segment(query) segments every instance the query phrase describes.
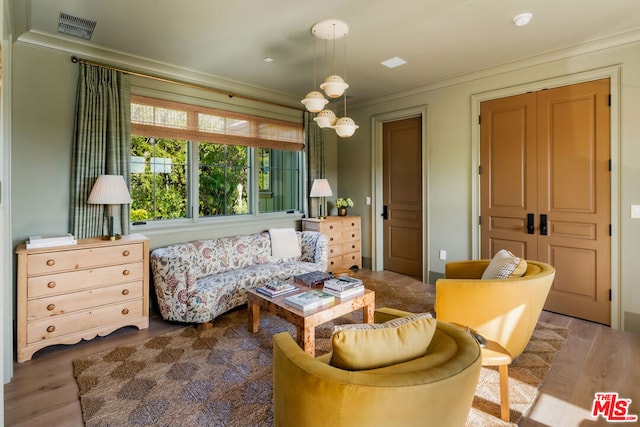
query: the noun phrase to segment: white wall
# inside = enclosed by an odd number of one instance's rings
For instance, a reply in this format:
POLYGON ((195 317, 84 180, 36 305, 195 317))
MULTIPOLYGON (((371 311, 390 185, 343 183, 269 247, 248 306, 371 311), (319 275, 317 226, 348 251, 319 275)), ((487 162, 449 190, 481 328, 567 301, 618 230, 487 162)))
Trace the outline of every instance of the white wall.
MULTIPOLYGON (((588 53, 563 52, 565 58, 540 58, 476 73, 438 84, 419 92, 372 102, 366 105, 351 107, 351 115, 362 128, 346 143, 338 142, 339 173, 340 191, 360 201, 376 191, 371 184, 371 150, 375 141, 368 125, 375 116, 426 104, 428 109, 427 138, 428 218, 429 241, 427 250, 430 255, 428 262, 430 271, 444 273, 444 262, 438 259, 438 250, 446 248, 449 260, 470 259, 474 253, 473 243, 474 221, 473 197, 475 173, 473 166, 472 126, 477 126, 477 118, 471 117, 472 96, 607 67, 621 66, 620 99, 612 100, 620 106, 620 140, 611 143, 619 143, 620 157, 612 159, 620 179, 617 208, 621 216, 613 220, 619 224, 619 230, 613 229, 620 246, 612 251, 619 254, 619 259, 612 259, 612 267, 619 272, 619 283, 611 283, 615 293, 620 285, 621 294, 613 297, 620 303, 620 327, 640 333, 640 264, 636 261, 640 256, 640 220, 630 218, 630 205, 640 203, 640 43, 636 42, 598 50, 588 53)), ((363 215, 363 256, 371 256, 371 220, 378 214, 361 205, 352 211, 363 215)), ((381 242, 382 236, 378 235, 376 240, 381 242)))

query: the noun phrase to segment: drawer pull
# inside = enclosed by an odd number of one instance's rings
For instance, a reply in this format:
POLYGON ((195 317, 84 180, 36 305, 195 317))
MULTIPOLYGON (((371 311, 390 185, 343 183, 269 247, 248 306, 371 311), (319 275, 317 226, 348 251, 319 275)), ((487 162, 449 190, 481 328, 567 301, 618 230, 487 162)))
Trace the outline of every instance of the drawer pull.
POLYGON ((55 288, 56 284, 54 281, 50 281, 49 283, 48 281, 47 287, 51 289, 55 288))
POLYGON ((52 326, 48 326, 46 330, 47 330, 48 333, 50 333, 54 332, 56 328, 54 327, 56 326, 50 325, 52 326))
POLYGON ((50 259, 46 261, 46 265, 48 266, 52 266, 55 265, 55 260, 51 259, 50 259))
POLYGON ((334 251, 333 248, 332 250, 331 248, 330 253, 332 253, 333 255, 334 251))
POLYGON ((50 305, 46 305, 48 306, 46 307, 48 311, 53 311, 55 308, 55 304, 48 304, 50 305))
POLYGON ((333 230, 334 226, 332 225, 330 225, 329 228, 331 230, 333 230))
POLYGON ((335 238, 331 237, 329 239, 332 243, 334 239, 335 238))
POLYGON ((122 291, 122 295, 126 295, 125 296, 129 294, 129 290, 127 289, 123 289, 122 291))
POLYGON ((125 315, 129 314, 129 310, 128 308, 124 308, 122 311, 122 314, 125 315))
POLYGON ((124 270, 122 274, 125 276, 128 276, 130 273, 130 271, 128 270, 124 270))
POLYGON ((123 251, 122 255, 126 257, 130 255, 130 254, 129 250, 124 250, 126 251, 123 251))
POLYGON ((354 238, 357 236, 354 234, 353 233, 351 237, 354 238))
POLYGON ((355 249, 356 247, 355 243, 353 246, 352 244, 352 249, 355 249))

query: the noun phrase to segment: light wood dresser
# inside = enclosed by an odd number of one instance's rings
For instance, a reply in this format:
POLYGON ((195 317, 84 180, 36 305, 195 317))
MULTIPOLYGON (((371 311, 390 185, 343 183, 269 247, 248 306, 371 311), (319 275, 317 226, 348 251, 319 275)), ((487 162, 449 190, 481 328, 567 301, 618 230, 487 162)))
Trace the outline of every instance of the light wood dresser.
POLYGON ((19 245, 16 250, 18 257, 17 303, 17 362, 29 361, 35 352, 47 346, 58 344, 72 344, 108 334, 124 326, 135 326, 141 329, 149 328, 149 243, 147 237, 140 235, 127 235, 118 240, 104 240, 100 238, 79 239, 77 245, 62 246, 26 250, 26 244, 19 245))
POLYGON ((362 269, 361 236, 361 220, 360 216, 351 216, 328 216, 324 219, 311 218, 302 220, 302 231, 317 231, 327 235, 329 242, 329 252, 328 271, 332 271, 337 268, 350 268, 356 266, 362 269))

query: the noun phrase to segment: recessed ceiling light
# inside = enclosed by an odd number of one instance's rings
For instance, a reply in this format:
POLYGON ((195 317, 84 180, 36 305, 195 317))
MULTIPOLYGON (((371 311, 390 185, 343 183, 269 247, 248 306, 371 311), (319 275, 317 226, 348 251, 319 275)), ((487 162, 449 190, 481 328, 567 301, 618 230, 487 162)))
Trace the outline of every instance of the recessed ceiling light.
POLYGON ((524 26, 528 24, 532 18, 533 15, 530 13, 523 13, 514 17, 513 20, 516 26, 524 26))
POLYGON ((264 62, 269 63, 274 62, 274 58, 270 57, 265 57, 263 60, 264 62))
POLYGON ((408 62, 403 59, 399 57, 395 57, 391 58, 381 62, 381 64, 389 68, 394 68, 405 64, 408 62))

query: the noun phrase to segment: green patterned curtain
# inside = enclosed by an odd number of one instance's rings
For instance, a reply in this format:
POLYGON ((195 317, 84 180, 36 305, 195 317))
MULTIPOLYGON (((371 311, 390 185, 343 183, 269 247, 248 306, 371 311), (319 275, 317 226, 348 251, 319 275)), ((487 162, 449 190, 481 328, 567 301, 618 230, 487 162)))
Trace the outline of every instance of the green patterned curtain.
MULTIPOLYGON (((87 204, 87 200, 96 179, 100 174, 123 175, 128 187, 130 183, 130 134, 130 80, 128 74, 98 66, 80 63, 76 105, 76 114, 72 158, 70 214, 70 229, 76 238, 96 237, 106 234, 105 210, 108 206, 87 204)), ((121 224, 120 234, 129 234, 129 205, 118 206, 115 223, 116 229, 121 224)))
MULTIPOLYGON (((313 120, 315 114, 309 112, 305 110, 304 115, 305 146, 307 162, 307 197, 315 178, 316 179, 325 177, 325 156, 323 131, 313 120)), ((307 217, 313 217, 319 215, 320 198, 315 198, 308 197, 308 213, 307 217)))

